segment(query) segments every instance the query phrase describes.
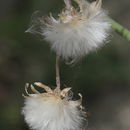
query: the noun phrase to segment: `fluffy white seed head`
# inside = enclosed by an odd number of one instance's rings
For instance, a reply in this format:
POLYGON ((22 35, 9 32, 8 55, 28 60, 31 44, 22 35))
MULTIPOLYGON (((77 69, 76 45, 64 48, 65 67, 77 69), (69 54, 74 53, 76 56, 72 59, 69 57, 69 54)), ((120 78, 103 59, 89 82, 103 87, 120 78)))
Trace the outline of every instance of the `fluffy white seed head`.
POLYGON ((27 31, 28 32, 34 33, 38 33, 44 36, 45 40, 49 42, 51 48, 56 54, 60 56, 66 60, 71 59, 78 59, 84 56, 90 52, 95 50, 99 48, 106 42, 107 38, 109 35, 110 28, 111 28, 107 18, 107 13, 101 8, 102 0, 97 0, 91 3, 85 0, 74 0, 77 4, 79 8, 79 9, 74 8, 72 5, 70 0, 64 0, 66 6, 65 7, 61 12, 56 19, 50 14, 50 16, 49 17, 45 19, 44 17, 38 18, 35 21, 32 25, 27 31))
POLYGON ((28 96, 24 96, 25 98, 25 104, 23 108, 22 112, 25 118, 26 123, 30 126, 31 129, 36 130, 86 130, 86 126, 85 123, 87 123, 86 120, 86 114, 83 112, 81 104, 82 98, 82 97, 80 94, 81 99, 80 99, 76 101, 72 101, 69 95, 70 88, 66 88, 61 91, 61 90, 57 88, 54 90, 53 90, 46 86, 40 83, 34 83, 38 86, 45 89, 48 92, 44 93, 39 93, 31 84, 31 90, 36 94, 29 94, 27 90, 28 86, 29 88, 28 83, 25 88, 25 89, 28 96))

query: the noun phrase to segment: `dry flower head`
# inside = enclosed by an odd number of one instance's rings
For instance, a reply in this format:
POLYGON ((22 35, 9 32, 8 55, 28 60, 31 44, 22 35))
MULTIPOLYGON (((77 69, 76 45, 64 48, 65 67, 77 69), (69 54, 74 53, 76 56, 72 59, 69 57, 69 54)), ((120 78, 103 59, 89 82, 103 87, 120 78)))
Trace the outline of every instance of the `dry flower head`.
POLYGON ((58 15, 58 18, 54 18, 50 12, 50 17, 39 17, 35 18, 36 13, 34 16, 34 21, 31 26, 27 31, 28 32, 34 33, 38 33, 44 37, 46 41, 48 41, 50 44, 51 49, 59 56, 60 56, 64 59, 67 60, 71 59, 76 61, 90 52, 96 50, 106 43, 108 37, 110 33, 111 26, 108 20, 106 11, 101 8, 102 2, 102 0, 97 0, 91 3, 85 0, 64 0, 65 6, 62 10, 58 15), (76 2, 79 8, 79 9, 74 7, 71 3, 71 1, 72 1, 76 2))
POLYGON ((53 90, 49 87, 39 82, 35 82, 37 83, 33 83, 37 86, 44 89, 47 92, 41 93, 35 89, 33 85, 26 84, 25 89, 26 95, 28 96, 23 95, 25 98, 25 105, 22 112, 25 117, 25 121, 29 124, 30 128, 38 130, 62 130, 60 129, 67 130, 82 130, 83 124, 86 119, 85 120, 86 115, 81 104, 82 102, 82 98, 81 94, 79 94, 80 98, 79 100, 73 101, 71 96, 69 96, 69 92, 71 88, 65 88, 62 90, 56 87, 57 88, 53 90), (34 94, 31 94, 28 92, 28 88, 30 87, 33 93, 34 94))

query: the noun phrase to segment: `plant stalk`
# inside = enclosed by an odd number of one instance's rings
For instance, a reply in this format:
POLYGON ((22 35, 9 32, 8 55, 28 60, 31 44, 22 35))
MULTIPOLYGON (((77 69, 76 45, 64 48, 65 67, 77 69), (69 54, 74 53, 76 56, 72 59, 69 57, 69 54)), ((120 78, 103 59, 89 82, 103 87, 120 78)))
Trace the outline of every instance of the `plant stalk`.
POLYGON ((59 90, 61 86, 60 79, 60 64, 59 66, 60 62, 60 57, 58 56, 56 56, 56 85, 59 90))
POLYGON ((120 35, 129 41, 130 41, 130 31, 126 28, 121 25, 114 20, 110 18, 110 21, 113 29, 120 35))

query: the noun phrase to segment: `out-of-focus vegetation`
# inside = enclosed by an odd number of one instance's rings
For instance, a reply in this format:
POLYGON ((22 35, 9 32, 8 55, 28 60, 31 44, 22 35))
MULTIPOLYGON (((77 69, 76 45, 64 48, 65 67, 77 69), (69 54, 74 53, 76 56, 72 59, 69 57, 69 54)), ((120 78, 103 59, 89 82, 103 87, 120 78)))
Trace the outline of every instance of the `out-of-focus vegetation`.
MULTIPOLYGON (((30 34, 24 33, 27 28, 30 21, 31 16, 34 11, 38 10, 42 11, 45 15, 51 12, 57 13, 63 6, 63 0, 0 0, 0 130, 27 130, 28 128, 24 122, 23 116, 21 116, 21 108, 23 105, 23 100, 22 93, 24 90, 24 86, 26 82, 32 83, 36 81, 40 81, 44 83, 53 87, 55 84, 55 54, 52 52, 50 52, 50 48, 46 42, 35 36, 30 34)), ((117 34, 113 32, 110 43, 106 44, 103 48, 94 53, 90 54, 79 63, 73 67, 66 65, 62 62, 61 65, 61 71, 62 85, 65 86, 73 87, 73 91, 77 94, 79 92, 83 94, 83 102, 87 109, 90 114, 89 117, 89 128, 99 130, 130 130, 130 101, 129 103, 130 95, 130 43, 126 40, 117 34)), ((120 0, 103 0, 104 8, 108 9, 111 17, 113 18, 129 29, 130 29, 130 1, 128 0, 118 1, 120 0)))

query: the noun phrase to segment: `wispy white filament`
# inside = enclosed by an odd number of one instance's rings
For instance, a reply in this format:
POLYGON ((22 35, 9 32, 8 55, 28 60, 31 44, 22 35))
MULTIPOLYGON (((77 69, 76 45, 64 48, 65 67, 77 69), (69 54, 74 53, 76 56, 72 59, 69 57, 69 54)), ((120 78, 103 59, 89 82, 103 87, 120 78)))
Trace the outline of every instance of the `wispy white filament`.
POLYGON ((44 17, 36 18, 36 20, 34 16, 35 21, 32 25, 27 31, 28 32, 41 34, 50 44, 51 49, 58 55, 65 59, 65 60, 72 59, 78 59, 84 56, 90 52, 95 50, 101 47, 106 42, 109 35, 110 28, 111 28, 107 18, 107 13, 101 8, 102 0, 98 0, 91 3, 85 0, 74 0, 78 5, 80 9, 75 9, 72 5, 70 0, 64 0, 66 7, 62 10, 60 14, 58 14, 58 18, 56 20, 50 13, 49 17, 45 19, 44 17))
POLYGON ((31 129, 36 130, 86 130, 85 124, 86 122, 85 116, 86 116, 82 109, 81 103, 81 99, 77 101, 72 101, 69 97, 68 92, 70 89, 71 88, 66 88, 61 91, 61 90, 54 89, 56 90, 52 90, 48 87, 40 83, 36 83, 38 86, 43 88, 48 92, 44 93, 40 93, 36 90, 35 90, 33 86, 31 86, 32 91, 36 93, 34 94, 29 94, 26 87, 26 91, 28 95, 28 96, 25 97, 25 104, 22 112, 25 117, 25 120, 30 127, 31 129))

